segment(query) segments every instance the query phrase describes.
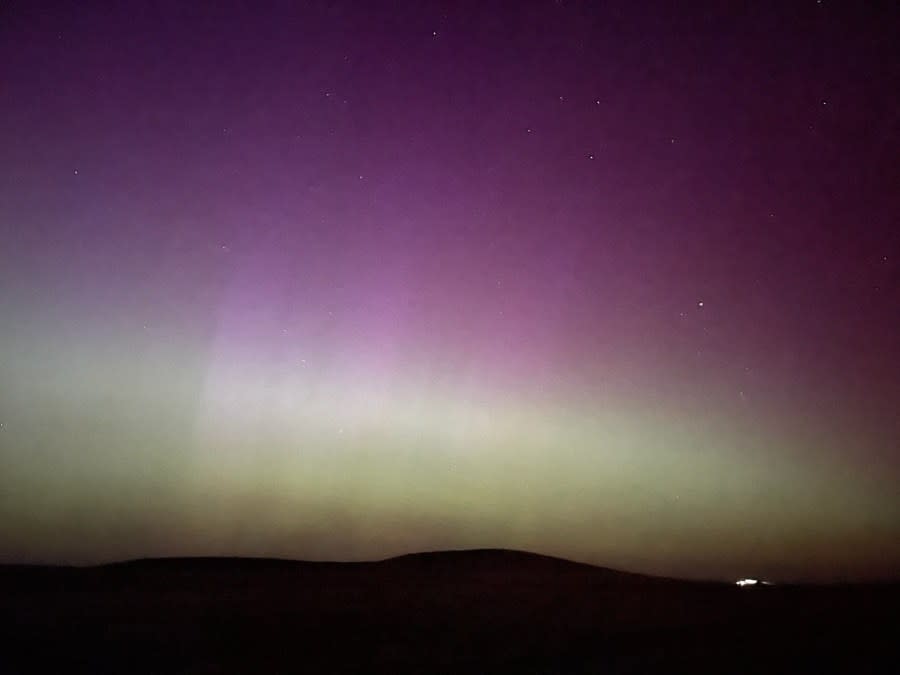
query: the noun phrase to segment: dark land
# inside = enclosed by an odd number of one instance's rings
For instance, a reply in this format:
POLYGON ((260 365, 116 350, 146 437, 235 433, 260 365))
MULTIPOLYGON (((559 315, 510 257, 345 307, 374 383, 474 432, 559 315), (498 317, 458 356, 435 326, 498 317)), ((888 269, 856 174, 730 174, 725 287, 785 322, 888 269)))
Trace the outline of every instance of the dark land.
POLYGON ((378 562, 336 563, 227 558, 181 558, 141 560, 89 568, 0 565, 0 672, 5 673, 595 673, 900 673, 900 584, 738 587, 732 584, 691 582, 642 576, 526 553, 499 549, 415 554, 378 562))

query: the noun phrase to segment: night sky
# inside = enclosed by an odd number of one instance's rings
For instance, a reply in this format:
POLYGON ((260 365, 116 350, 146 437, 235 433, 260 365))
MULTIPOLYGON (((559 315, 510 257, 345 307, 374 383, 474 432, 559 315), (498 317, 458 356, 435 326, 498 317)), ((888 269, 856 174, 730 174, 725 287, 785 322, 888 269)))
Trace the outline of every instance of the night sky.
POLYGON ((900 16, 897 4, 805 0, 786 2, 137 2, 44 3, 9 0, 0 14, 0 561, 83 563, 156 555, 242 555, 354 561, 442 548, 509 547, 637 571, 696 577, 824 580, 890 577, 900 570, 900 16))

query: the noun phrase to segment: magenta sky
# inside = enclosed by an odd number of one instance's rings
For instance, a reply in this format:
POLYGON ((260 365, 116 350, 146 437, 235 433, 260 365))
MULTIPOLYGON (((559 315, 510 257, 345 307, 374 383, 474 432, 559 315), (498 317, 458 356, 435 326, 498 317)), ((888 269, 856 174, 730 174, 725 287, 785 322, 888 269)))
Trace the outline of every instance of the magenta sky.
POLYGON ((362 557, 446 545, 510 545, 653 571, 722 575, 753 569, 798 577, 883 575, 900 557, 900 499, 892 488, 900 478, 900 199, 900 56, 896 44, 897 10, 814 0, 792 3, 537 2, 511 3, 11 3, 0 11, 0 379, 1 513, 17 534, 0 552, 7 559, 80 560, 175 552, 230 552, 318 557, 362 557), (722 527, 743 531, 725 546, 702 523, 732 503, 722 527), (443 461, 464 445, 472 458, 465 478, 449 479, 443 461), (584 543, 598 512, 606 513, 604 543, 584 543), (681 515, 671 511, 688 490, 697 502, 681 515), (737 487, 728 482, 729 465, 746 479, 737 487))

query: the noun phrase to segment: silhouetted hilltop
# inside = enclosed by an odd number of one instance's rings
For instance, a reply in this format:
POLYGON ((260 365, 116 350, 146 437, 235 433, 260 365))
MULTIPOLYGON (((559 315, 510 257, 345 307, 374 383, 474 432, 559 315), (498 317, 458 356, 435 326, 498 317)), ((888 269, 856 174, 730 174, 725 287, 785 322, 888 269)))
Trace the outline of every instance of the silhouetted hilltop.
POLYGON ((670 580, 622 571, 524 551, 505 549, 467 549, 414 553, 383 560, 380 564, 410 573, 463 577, 473 575, 480 577, 499 575, 508 580, 536 579, 545 575, 557 581, 564 578, 577 578, 581 580, 591 580, 597 583, 620 583, 625 584, 673 582, 670 580))
POLYGON ((587 569, 598 570, 603 568, 555 557, 519 550, 492 548, 474 549, 445 550, 411 553, 385 559, 381 564, 416 565, 435 568, 447 566, 470 568, 503 566, 510 567, 526 567, 534 569, 587 569))
POLYGON ((182 582, 204 584, 250 582, 268 585, 316 578, 324 582, 349 581, 365 584, 369 581, 404 579, 410 584, 437 583, 559 584, 574 583, 593 585, 628 584, 690 583, 615 570, 529 552, 505 549, 466 549, 411 553, 376 561, 350 562, 314 561, 244 557, 171 557, 138 559, 85 567, 60 566, 0 565, 0 587, 34 584, 39 586, 137 583, 182 586, 182 582))

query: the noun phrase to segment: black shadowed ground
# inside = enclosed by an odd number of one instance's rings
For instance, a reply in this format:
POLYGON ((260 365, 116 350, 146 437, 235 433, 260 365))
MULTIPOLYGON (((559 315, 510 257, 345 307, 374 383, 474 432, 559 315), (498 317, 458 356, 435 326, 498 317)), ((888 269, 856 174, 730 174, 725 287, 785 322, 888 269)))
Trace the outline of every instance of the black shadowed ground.
POLYGON ((733 585, 657 579, 516 551, 478 550, 415 554, 378 562, 354 563, 299 562, 263 559, 193 558, 143 560, 88 568, 0 566, 1 673, 110 673, 630 673, 824 673, 900 673, 900 585, 737 587, 733 585))

